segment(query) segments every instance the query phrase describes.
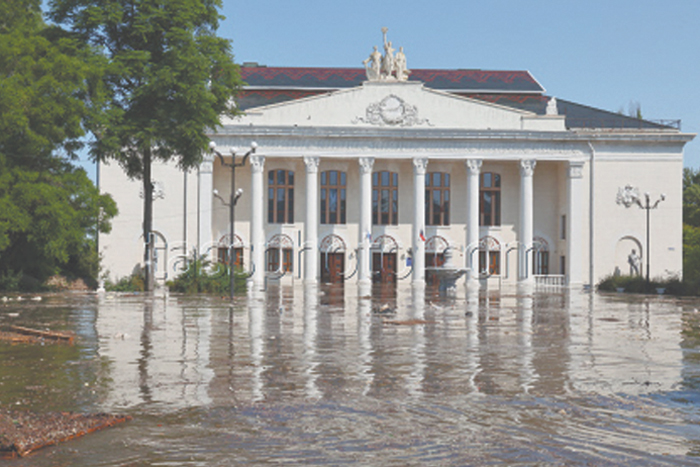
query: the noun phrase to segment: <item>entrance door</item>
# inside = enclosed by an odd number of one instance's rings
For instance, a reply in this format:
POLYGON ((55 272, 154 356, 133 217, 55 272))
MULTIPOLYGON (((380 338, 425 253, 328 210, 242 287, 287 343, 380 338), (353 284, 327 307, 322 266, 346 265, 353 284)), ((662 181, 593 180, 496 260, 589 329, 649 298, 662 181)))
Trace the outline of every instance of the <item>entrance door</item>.
POLYGON ((378 283, 383 283, 396 284, 396 279, 397 257, 396 253, 381 253, 375 252, 373 255, 372 267, 373 273, 373 282, 378 283))
MULTIPOLYGON (((443 266, 444 262, 444 254, 442 253, 437 254, 430 252, 425 254, 425 264, 426 268, 443 266)), ((439 286, 439 279, 434 271, 426 270, 425 277, 426 285, 433 286, 439 286)))
POLYGON ((345 254, 341 252, 339 253, 321 253, 321 281, 324 283, 343 283, 344 281, 343 273, 345 267, 344 262, 345 254))

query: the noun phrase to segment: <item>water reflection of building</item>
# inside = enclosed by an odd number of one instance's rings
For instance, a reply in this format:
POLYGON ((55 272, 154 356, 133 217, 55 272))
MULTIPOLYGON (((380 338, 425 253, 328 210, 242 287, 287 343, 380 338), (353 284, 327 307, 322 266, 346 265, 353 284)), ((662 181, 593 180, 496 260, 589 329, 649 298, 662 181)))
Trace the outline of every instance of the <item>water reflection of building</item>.
POLYGON ((471 289, 465 299, 426 301, 424 288, 399 285, 395 294, 396 314, 389 317, 373 314, 373 300, 346 289, 343 296, 312 284, 305 287, 270 287, 267 292, 237 298, 233 308, 220 301, 156 300, 124 297, 101 301, 96 320, 100 358, 105 361, 110 378, 105 405, 116 409, 143 404, 163 404, 175 407, 242 404, 289 399, 334 400, 356 397, 414 399, 477 395, 523 395, 564 396, 572 393, 632 394, 671 390, 681 381, 682 355, 679 343, 680 322, 673 303, 655 299, 625 300, 573 292, 554 294, 512 289, 508 293, 471 289), (388 318, 401 324, 386 324, 388 318))

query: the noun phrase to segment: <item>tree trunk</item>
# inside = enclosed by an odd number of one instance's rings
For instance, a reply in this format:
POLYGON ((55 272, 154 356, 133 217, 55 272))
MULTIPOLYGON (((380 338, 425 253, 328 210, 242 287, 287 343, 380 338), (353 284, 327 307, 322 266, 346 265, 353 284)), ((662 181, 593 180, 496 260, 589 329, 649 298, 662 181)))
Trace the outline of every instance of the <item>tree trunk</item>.
POLYGON ((146 292, 152 291, 154 279, 153 263, 154 239, 151 234, 152 230, 153 187, 151 177, 151 151, 150 147, 145 147, 143 155, 143 176, 144 210, 143 230, 144 246, 144 288, 146 292))

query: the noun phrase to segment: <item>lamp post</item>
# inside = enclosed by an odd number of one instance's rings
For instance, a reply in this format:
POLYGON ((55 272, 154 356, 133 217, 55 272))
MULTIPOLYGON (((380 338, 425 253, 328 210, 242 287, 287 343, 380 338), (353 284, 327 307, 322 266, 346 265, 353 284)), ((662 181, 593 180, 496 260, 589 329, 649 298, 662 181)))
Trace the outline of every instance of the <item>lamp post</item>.
POLYGON ((649 192, 644 192, 644 200, 641 199, 637 190, 630 185, 627 185, 624 189, 620 189, 617 200, 618 204, 623 204, 627 207, 629 207, 633 204, 646 211, 646 286, 648 291, 650 287, 650 211, 657 208, 660 203, 665 200, 665 194, 662 193, 656 201, 652 203, 651 200, 651 196, 649 192))
POLYGON ((232 160, 230 164, 224 162, 224 158, 216 149, 216 143, 212 140, 209 145, 211 150, 219 159, 222 166, 227 167, 231 169, 230 198, 228 203, 221 198, 215 190, 214 194, 229 208, 229 233, 230 241, 228 250, 229 258, 230 290, 230 298, 233 299, 234 295, 235 280, 234 271, 234 253, 233 249, 234 239, 234 234, 235 204, 242 194, 243 189, 235 190, 235 168, 244 166, 247 159, 250 155, 256 151, 258 143, 252 142, 250 150, 247 151, 240 162, 236 164, 236 148, 231 148, 231 154, 232 160))

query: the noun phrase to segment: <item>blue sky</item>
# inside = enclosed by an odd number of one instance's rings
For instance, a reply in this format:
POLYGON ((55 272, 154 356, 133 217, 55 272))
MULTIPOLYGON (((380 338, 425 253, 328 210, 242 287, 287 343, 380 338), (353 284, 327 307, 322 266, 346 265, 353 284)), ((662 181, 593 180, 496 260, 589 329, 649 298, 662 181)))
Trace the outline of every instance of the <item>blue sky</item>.
MULTIPOLYGON (((700 132, 700 0, 651 1, 647 0, 481 0, 405 1, 263 0, 224 0, 223 15, 227 17, 221 24, 218 34, 231 40, 237 63, 252 61, 271 66, 358 67, 376 45, 381 47, 381 26, 389 27, 388 35, 396 47, 404 46, 409 68, 472 68, 490 70, 529 70, 544 87, 549 95, 611 111, 626 110, 631 102, 638 102, 646 119, 681 119, 683 132, 696 133, 700 132)), ((700 141, 696 140, 685 146, 685 166, 700 168, 700 141)))

